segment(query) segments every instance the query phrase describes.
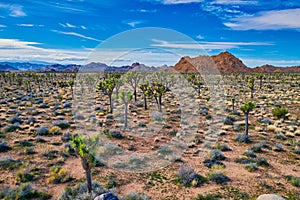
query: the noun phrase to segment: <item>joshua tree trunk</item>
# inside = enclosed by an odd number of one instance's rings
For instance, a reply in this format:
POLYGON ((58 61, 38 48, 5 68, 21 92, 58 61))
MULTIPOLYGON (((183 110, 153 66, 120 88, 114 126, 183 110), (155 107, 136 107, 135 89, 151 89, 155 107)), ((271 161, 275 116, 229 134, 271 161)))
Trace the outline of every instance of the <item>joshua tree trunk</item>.
POLYGON ((112 115, 113 111, 113 105, 112 98, 112 94, 109 95, 110 108, 110 112, 112 115))
POLYGON ((254 97, 253 92, 254 94, 254 90, 251 90, 251 98, 253 98, 254 97))
POLYGON ((126 130, 128 123, 128 104, 125 103, 125 127, 124 127, 126 130))
POLYGON ((262 87, 262 77, 260 80, 260 90, 262 87))
POLYGON ((235 109, 234 102, 232 102, 232 111, 233 113, 235 109))
POLYGON ((144 95, 144 109, 147 110, 147 98, 145 94, 144 95))
POLYGON ((91 173, 91 166, 90 166, 88 161, 84 159, 82 159, 82 165, 85 171, 86 176, 87 184, 88 193, 91 193, 92 192, 92 188, 91 173))
POLYGON ((246 139, 247 141, 249 136, 248 135, 248 126, 249 126, 248 122, 249 112, 245 112, 245 133, 246 139))
POLYGON ((134 92, 134 99, 136 103, 137 101, 137 92, 135 87, 134 92))

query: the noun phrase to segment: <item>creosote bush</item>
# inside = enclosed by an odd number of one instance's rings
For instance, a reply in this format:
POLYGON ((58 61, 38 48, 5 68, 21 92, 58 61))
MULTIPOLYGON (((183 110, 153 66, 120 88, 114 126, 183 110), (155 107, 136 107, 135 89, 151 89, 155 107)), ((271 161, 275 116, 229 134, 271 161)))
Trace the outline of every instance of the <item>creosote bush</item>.
POLYGON ((218 184, 220 184, 230 181, 230 179, 225 175, 224 171, 224 167, 219 165, 216 165, 212 166, 212 171, 208 172, 206 175, 208 179, 209 180, 214 182, 218 184))
POLYGON ((184 186, 189 187, 193 186, 194 187, 198 186, 204 183, 205 182, 205 178, 196 173, 193 168, 186 164, 184 164, 179 168, 179 172, 177 175, 177 182, 182 183, 184 186))
POLYGON ((67 182, 71 180, 71 178, 68 174, 66 170, 67 169, 62 168, 58 166, 53 166, 55 167, 51 167, 50 172, 50 176, 47 180, 48 182, 53 183, 63 183, 67 182))
POLYGON ((277 117, 278 119, 280 118, 284 118, 288 112, 288 110, 286 108, 282 107, 275 107, 272 111, 274 117, 277 117))

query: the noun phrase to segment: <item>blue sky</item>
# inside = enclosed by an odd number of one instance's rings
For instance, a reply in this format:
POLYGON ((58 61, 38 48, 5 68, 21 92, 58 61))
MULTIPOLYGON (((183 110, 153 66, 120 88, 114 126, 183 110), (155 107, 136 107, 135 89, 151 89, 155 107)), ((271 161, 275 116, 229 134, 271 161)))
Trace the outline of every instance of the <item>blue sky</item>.
POLYGON ((73 63, 82 64, 90 61, 111 62, 115 59, 114 65, 128 64, 137 61, 150 65, 160 65, 165 64, 172 65, 184 55, 195 56, 202 54, 214 55, 226 50, 243 60, 246 65, 253 67, 267 63, 279 66, 289 66, 300 65, 300 1, 294 1, 288 0, 284 1, 236 0, 213 0, 209 1, 201 0, 103 0, 99 1, 91 0, 1 0, 0 5, 0 61, 42 61, 56 63, 73 63), (164 29, 144 29, 144 27, 159 27, 164 29), (168 28, 174 32, 168 32, 168 28))

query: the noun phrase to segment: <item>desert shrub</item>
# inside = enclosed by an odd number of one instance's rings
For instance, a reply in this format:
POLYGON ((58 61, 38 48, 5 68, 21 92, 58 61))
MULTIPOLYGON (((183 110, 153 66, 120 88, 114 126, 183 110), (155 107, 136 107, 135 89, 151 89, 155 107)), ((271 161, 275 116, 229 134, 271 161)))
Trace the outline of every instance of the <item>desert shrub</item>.
POLYGON ((54 166, 50 168, 50 176, 47 180, 48 182, 53 183, 64 183, 70 181, 71 179, 70 174, 69 176, 66 170, 67 169, 62 168, 58 166, 54 166))
POLYGON ((67 142, 72 140, 72 134, 68 131, 61 136, 62 141, 67 142))
POLYGON ((280 107, 276 106, 272 111, 274 117, 277 117, 278 119, 280 118, 284 118, 285 116, 288 112, 289 111, 285 108, 284 107, 280 107))
POLYGON ((35 123, 36 121, 37 120, 33 117, 31 117, 26 120, 26 124, 35 123))
POLYGON ((288 176, 288 179, 290 183, 296 187, 300 187, 300 177, 290 176, 288 176))
POLYGON ((150 119, 153 121, 163 121, 163 114, 161 112, 155 111, 153 112, 151 112, 150 115, 150 119))
POLYGON ((21 166, 22 165, 21 161, 17 160, 13 160, 9 158, 1 160, 0 161, 0 168, 6 170, 6 169, 10 170, 15 169, 21 166))
POLYGON ((177 175, 177 182, 181 183, 185 186, 188 187, 193 186, 195 187, 204 183, 205 182, 205 178, 196 173, 193 168, 186 164, 183 165, 182 164, 177 175))
POLYGON ((25 150, 25 154, 30 155, 35 153, 35 149, 32 145, 32 147, 27 147, 25 150))
POLYGON ((131 192, 131 193, 127 195, 124 199, 125 200, 150 200, 152 199, 145 194, 133 192, 131 192))
POLYGON ((106 192, 98 183, 94 182, 92 184, 92 191, 90 195, 88 192, 86 183, 81 184, 77 186, 70 188, 72 187, 66 187, 64 192, 62 193, 58 199, 59 200, 75 200, 73 199, 82 200, 90 200, 95 198, 95 197, 100 195, 106 192))
POLYGON ((17 182, 20 183, 28 182, 32 181, 34 177, 34 173, 30 173, 19 171, 17 174, 17 182))
POLYGON ((245 164, 245 169, 250 172, 253 172, 257 170, 258 168, 257 169, 257 164, 255 163, 249 163, 245 164))
POLYGON ((38 126, 35 130, 36 134, 39 135, 48 135, 49 131, 47 127, 43 126, 39 127, 38 126))
POLYGON ((49 130, 49 134, 54 135, 60 135, 61 133, 61 128, 58 126, 52 126, 49 130))
POLYGON ((146 123, 144 122, 139 122, 138 126, 141 127, 146 127, 146 123))
POLYGON ((70 127, 70 123, 68 121, 64 120, 55 120, 57 121, 53 121, 52 125, 55 126, 57 126, 62 129, 65 129, 70 127))
POLYGON ((235 119, 229 116, 227 116, 224 121, 224 124, 227 125, 233 125, 233 120, 235 119))
POLYGON ((255 160, 243 157, 244 158, 239 158, 235 159, 235 162, 238 163, 243 164, 254 163, 255 161, 255 160))
POLYGON ((255 161, 258 166, 262 166, 267 167, 269 166, 269 164, 265 158, 259 157, 255 159, 255 161))
POLYGON ((227 144, 222 144, 218 143, 216 146, 216 149, 223 151, 230 151, 231 150, 228 146, 227 144))
POLYGON ((2 140, 4 139, 0 139, 0 152, 5 152, 10 150, 11 148, 8 143, 9 142, 2 140))
POLYGON ((249 136, 247 137, 245 133, 240 133, 236 135, 235 140, 235 141, 243 143, 249 143, 250 141, 249 136))
POLYGON ((251 158, 255 158, 256 156, 253 151, 254 150, 248 150, 246 151, 245 151, 243 155, 244 155, 251 158))
POLYGON ((120 131, 116 130, 110 130, 107 135, 108 138, 123 139, 124 137, 120 131))
POLYGON ((299 147, 295 147, 294 149, 294 153, 299 154, 300 154, 300 148, 299 147))
POLYGON ((215 182, 215 183, 220 184, 230 181, 230 179, 225 175, 224 171, 224 167, 219 165, 215 165, 212 167, 212 171, 208 172, 206 175, 208 179, 209 180, 215 182))
POLYGON ((281 143, 278 143, 274 145, 273 149, 274 151, 278 151, 279 152, 284 151, 283 146, 281 143))
POLYGON ((42 137, 43 136, 37 135, 35 139, 37 143, 38 142, 43 143, 47 141, 42 137))
POLYGON ((204 195, 200 194, 195 198, 192 200, 217 200, 221 199, 222 196, 219 194, 210 194, 204 195))
POLYGON ((225 169, 225 166, 221 161, 209 159, 205 159, 203 162, 204 166, 209 167, 207 168, 212 168, 212 166, 217 165, 222 165, 225 169))
POLYGON ((18 116, 13 116, 7 120, 9 121, 8 122, 12 123, 10 124, 18 123, 22 123, 22 118, 21 118, 18 116))
POLYGON ((261 143, 257 143, 255 144, 251 147, 251 150, 256 153, 260 153, 263 152, 263 145, 261 143))
POLYGON ((43 156, 49 160, 51 160, 57 158, 59 155, 59 151, 55 150, 48 149, 50 150, 45 150, 42 154, 43 156))
POLYGON ((275 137, 278 139, 282 140, 286 140, 286 136, 282 133, 277 133, 275 137))
POLYGON ((115 188, 117 185, 116 179, 116 175, 114 173, 110 173, 108 177, 108 183, 106 185, 107 190, 108 189, 115 188))
POLYGON ((208 155, 209 158, 213 160, 225 160, 225 157, 221 151, 222 150, 216 149, 215 149, 211 151, 210 152, 208 155))
POLYGON ((40 192, 29 183, 23 183, 23 184, 16 188, 10 188, 10 186, 6 186, 1 189, 0 190, 0 198, 6 200, 18 199, 18 200, 37 199, 49 199, 51 196, 45 192, 40 192))
POLYGON ((6 125, 3 129, 3 132, 6 133, 12 132, 16 131, 19 127, 18 125, 14 124, 8 124, 10 125, 6 125))

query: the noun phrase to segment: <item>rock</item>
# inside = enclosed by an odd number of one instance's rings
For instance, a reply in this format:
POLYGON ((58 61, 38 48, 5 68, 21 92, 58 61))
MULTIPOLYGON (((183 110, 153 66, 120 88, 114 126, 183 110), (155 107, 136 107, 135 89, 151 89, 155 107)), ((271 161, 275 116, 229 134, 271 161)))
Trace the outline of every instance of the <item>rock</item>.
POLYGON ((107 193, 101 194, 101 195, 94 198, 94 200, 119 200, 113 193, 109 192, 107 193))
POLYGON ((267 128, 267 130, 271 131, 275 131, 276 127, 275 125, 268 125, 267 128))
POLYGON ((264 195, 260 195, 257 199, 258 200, 286 200, 280 196, 279 196, 275 194, 262 194, 264 195))
POLYGON ((71 104, 67 102, 63 104, 63 108, 71 108, 71 104))

